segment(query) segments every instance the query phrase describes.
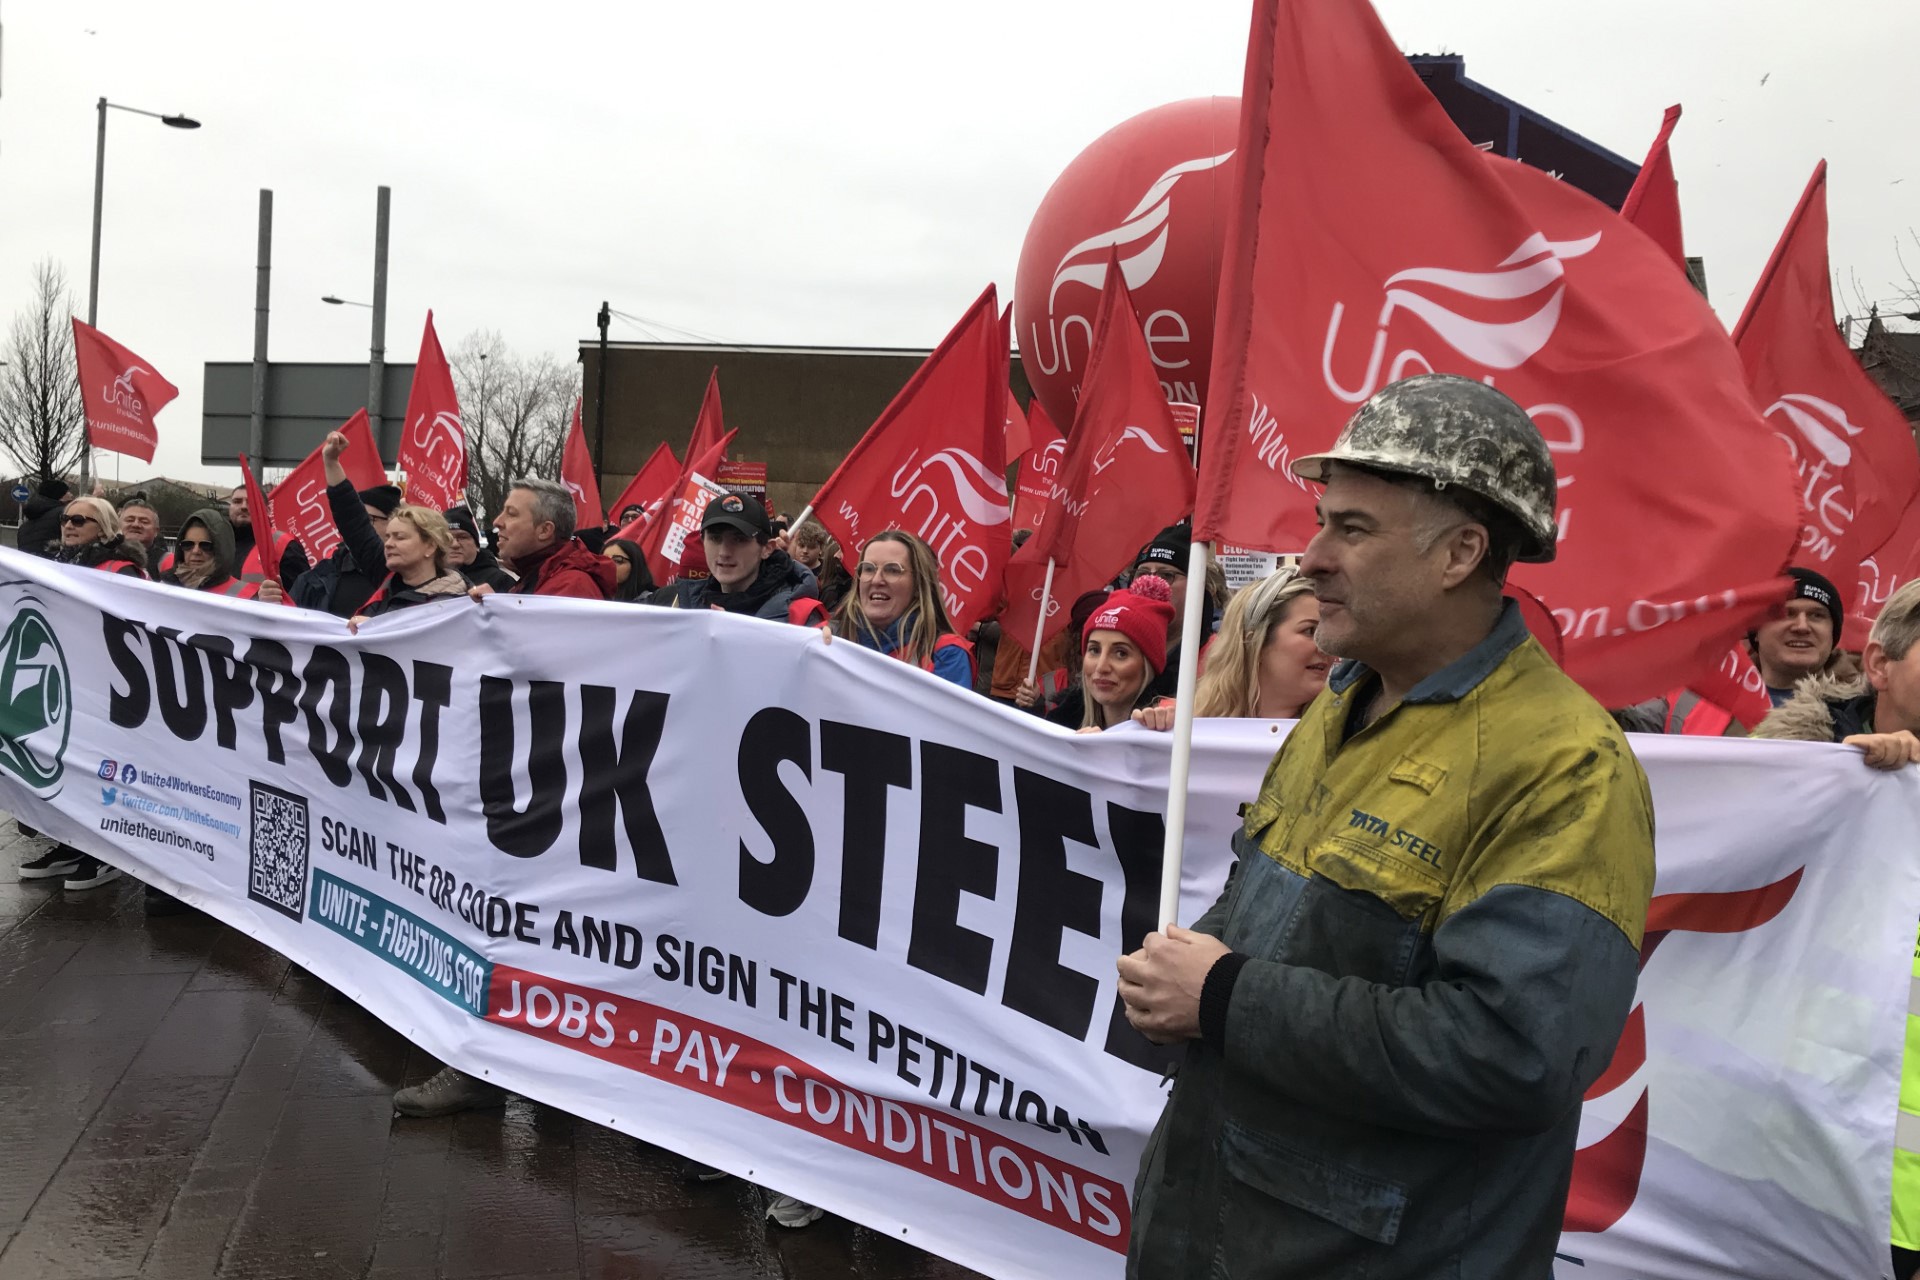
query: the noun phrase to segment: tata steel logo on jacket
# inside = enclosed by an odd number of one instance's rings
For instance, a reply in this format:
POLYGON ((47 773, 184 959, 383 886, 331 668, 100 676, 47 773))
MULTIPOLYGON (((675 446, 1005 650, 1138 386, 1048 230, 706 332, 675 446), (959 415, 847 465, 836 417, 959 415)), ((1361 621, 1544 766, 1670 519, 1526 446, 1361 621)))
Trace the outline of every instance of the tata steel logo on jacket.
POLYGON ((901 501, 902 524, 930 545, 942 567, 941 593, 949 610, 985 587, 990 560, 977 535, 986 528, 1010 522, 1011 513, 1005 480, 964 449, 949 446, 920 459, 917 448, 891 478, 889 495, 901 501))
POLYGON ((66 661, 51 624, 39 608, 39 599, 21 592, 10 601, 12 617, 0 642, 0 767, 43 798, 58 792, 71 726, 71 684, 66 661))
POLYGON ((1852 440, 1865 430, 1852 422, 1843 406, 1807 393, 1784 393, 1765 410, 1765 416, 1776 424, 1776 435, 1787 445, 1803 485, 1802 500, 1809 518, 1803 524, 1801 547, 1826 562, 1838 552, 1837 540, 1846 533, 1854 519, 1852 500, 1842 477, 1853 460, 1852 440), (1795 435, 1777 428, 1782 423, 1792 427, 1795 435))

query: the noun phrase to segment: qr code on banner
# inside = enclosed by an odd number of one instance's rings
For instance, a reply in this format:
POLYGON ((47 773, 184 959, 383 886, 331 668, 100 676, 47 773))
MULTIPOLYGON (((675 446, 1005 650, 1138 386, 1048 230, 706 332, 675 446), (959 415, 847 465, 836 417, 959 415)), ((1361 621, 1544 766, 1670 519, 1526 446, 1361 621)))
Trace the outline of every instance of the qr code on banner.
POLYGON ((297 921, 302 919, 308 875, 310 842, 309 810, 306 799, 275 787, 250 780, 249 898, 281 911, 297 921))

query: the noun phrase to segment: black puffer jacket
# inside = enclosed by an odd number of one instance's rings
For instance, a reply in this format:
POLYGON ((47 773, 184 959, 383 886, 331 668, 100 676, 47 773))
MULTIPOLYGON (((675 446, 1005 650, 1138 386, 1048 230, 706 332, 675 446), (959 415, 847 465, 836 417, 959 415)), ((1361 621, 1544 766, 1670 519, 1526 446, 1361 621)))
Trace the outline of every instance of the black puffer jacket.
POLYGON ((93 568, 115 561, 130 562, 115 572, 143 579, 148 577, 148 555, 144 544, 121 535, 109 540, 100 540, 76 546, 68 547, 56 542, 46 547, 42 553, 48 558, 61 563, 93 568))
POLYGON ((24 505, 22 522, 18 530, 17 547, 32 554, 45 557, 51 555, 50 544, 57 542, 62 514, 67 500, 50 498, 36 491, 24 505))
POLYGON ((485 585, 492 587, 497 592, 506 592, 512 589, 517 580, 500 565, 495 555, 484 546, 479 546, 473 561, 458 570, 471 586, 485 585))
POLYGON ((788 621, 790 606, 797 600, 818 600, 819 594, 813 574, 782 551, 774 551, 762 564, 759 574, 745 591, 725 593, 714 579, 681 579, 667 585, 652 596, 650 603, 677 608, 715 609, 778 621, 788 621))

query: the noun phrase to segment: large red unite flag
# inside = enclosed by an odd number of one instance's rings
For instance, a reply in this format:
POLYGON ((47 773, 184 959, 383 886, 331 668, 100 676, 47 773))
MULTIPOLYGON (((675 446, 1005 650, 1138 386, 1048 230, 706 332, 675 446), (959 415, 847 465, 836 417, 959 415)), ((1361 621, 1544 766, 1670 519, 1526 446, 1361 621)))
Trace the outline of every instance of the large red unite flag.
POLYGON ((1920 487, 1920 458, 1908 422, 1857 361, 1834 325, 1827 241, 1826 163, 1816 168, 1733 334, 1755 402, 1792 459, 1799 486, 1801 530, 1794 563, 1820 571, 1841 586, 1859 580, 1862 563, 1888 542, 1920 487))
POLYGON ((1713 667, 1757 612, 1783 596, 1779 577, 1798 532, 1790 470, 1780 452, 1752 447, 1761 425, 1736 354, 1715 315, 1658 246, 1599 202, 1540 171, 1480 152, 1465 139, 1408 65, 1370 7, 1354 0, 1258 0, 1245 78, 1235 206, 1229 211, 1195 535, 1278 551, 1299 551, 1313 535, 1317 490, 1291 473, 1293 459, 1325 450, 1360 403, 1391 381, 1432 370, 1486 379, 1528 410, 1552 449, 1558 474, 1559 559, 1514 575, 1550 608, 1562 631, 1567 670, 1607 706, 1659 694, 1713 667))
POLYGON ((96 329, 75 318, 72 323, 78 377, 82 398, 87 440, 91 446, 132 456, 151 463, 157 443, 156 414, 179 395, 177 389, 144 359, 96 329))
POLYGON ((941 344, 932 352, 813 499, 813 515, 838 540, 850 565, 871 536, 895 527, 925 539, 940 562, 942 601, 955 629, 962 632, 993 611, 1010 547, 1010 507, 1005 481, 1008 402, 1005 336, 994 287, 990 285, 941 344))

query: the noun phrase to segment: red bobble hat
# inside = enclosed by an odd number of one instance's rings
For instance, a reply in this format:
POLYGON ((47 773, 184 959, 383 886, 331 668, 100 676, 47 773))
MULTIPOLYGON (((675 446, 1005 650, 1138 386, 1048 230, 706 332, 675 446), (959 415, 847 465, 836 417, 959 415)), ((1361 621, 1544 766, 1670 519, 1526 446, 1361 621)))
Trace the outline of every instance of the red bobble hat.
POLYGON ((1127 588, 1116 592, 1089 618, 1083 630, 1082 645, 1094 631, 1106 630, 1119 632, 1136 646, 1156 675, 1165 668, 1168 633, 1173 617, 1170 588, 1163 579, 1152 575, 1141 575, 1127 588))

